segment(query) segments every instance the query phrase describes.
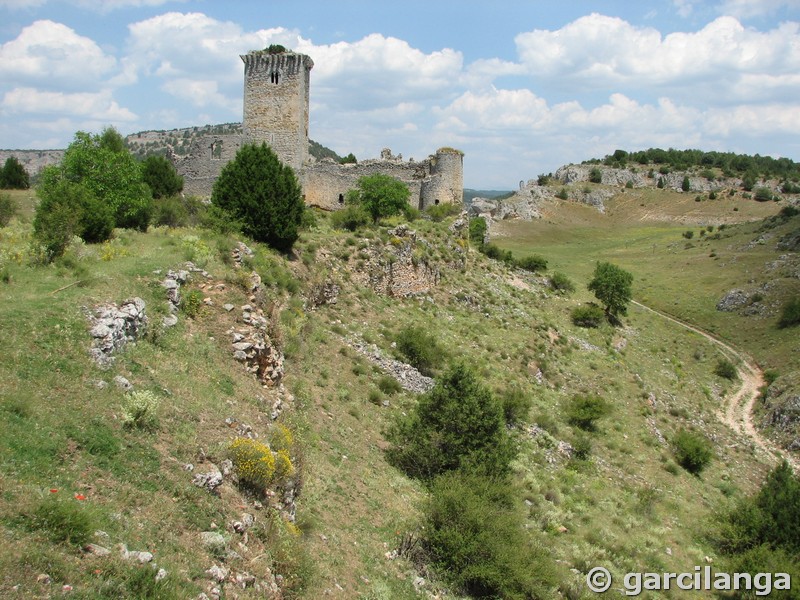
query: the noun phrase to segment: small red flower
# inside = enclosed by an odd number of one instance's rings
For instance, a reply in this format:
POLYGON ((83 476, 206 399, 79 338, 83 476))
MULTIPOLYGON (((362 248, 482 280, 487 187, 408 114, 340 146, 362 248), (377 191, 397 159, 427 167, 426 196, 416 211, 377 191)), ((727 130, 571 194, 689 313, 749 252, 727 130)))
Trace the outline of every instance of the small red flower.
POLYGON ((58 491, 58 489, 54 488, 49 489, 50 493, 57 493, 58 491))
POLYGON ((74 495, 75 499, 79 500, 80 501, 86 500, 86 496, 82 494, 79 493, 74 495))

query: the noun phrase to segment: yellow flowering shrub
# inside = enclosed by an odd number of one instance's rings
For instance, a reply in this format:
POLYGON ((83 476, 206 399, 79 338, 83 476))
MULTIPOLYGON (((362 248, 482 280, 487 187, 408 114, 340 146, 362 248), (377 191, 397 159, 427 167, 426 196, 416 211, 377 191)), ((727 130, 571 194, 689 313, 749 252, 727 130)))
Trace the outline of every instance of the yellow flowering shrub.
POLYGON ((275 472, 279 480, 283 480, 293 475, 294 471, 294 467, 291 462, 290 456, 287 450, 282 449, 276 452, 275 459, 275 472))
POLYGON ((293 444, 293 436, 290 430, 284 424, 276 424, 272 430, 270 442, 273 449, 277 451, 282 450, 289 452, 291 451, 293 444))
POLYGON ((233 440, 229 447, 230 456, 236 473, 241 483, 257 488, 266 488, 272 481, 276 471, 276 460, 269 446, 256 440, 240 437, 233 440))

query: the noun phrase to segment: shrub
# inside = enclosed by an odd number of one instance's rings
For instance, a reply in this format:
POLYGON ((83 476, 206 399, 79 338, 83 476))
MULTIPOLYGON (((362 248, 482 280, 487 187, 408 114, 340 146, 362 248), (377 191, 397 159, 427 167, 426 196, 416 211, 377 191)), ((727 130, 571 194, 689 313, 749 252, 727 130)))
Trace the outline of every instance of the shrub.
POLYGON ((434 569, 461 594, 479 598, 547 598, 549 590, 556 582, 555 571, 552 560, 544 548, 533 543, 524 525, 524 518, 515 500, 510 482, 459 473, 440 476, 433 484, 425 512, 422 544, 434 569))
POLYGON ((503 250, 495 244, 491 243, 483 245, 480 249, 481 252, 491 259, 502 261, 508 264, 514 261, 513 255, 511 251, 503 250))
POLYGON ((180 310, 189 318, 195 318, 200 312, 203 306, 203 293, 199 290, 189 290, 183 294, 180 303, 180 310))
POLYGON ((778 328, 787 328, 800 324, 800 297, 794 297, 784 304, 778 324, 778 328))
POLYGON ((592 440, 587 434, 581 434, 577 435, 572 445, 574 458, 581 461, 586 461, 591 457, 592 445, 592 440))
POLYGON ((779 216, 786 218, 790 218, 800 214, 800 209, 797 207, 792 205, 788 205, 783 207, 779 213, 779 216))
POLYGON ((692 239, 694 236, 694 231, 692 230, 688 230, 684 232, 683 232, 682 236, 686 239, 692 239))
POLYGON ((513 386, 503 390, 498 395, 503 409, 503 413, 507 424, 513 425, 526 420, 532 404, 532 399, 520 386, 513 386))
POLYGON ((595 304, 592 303, 577 307, 571 312, 571 319, 574 324, 581 327, 590 328, 596 328, 600 326, 605 319, 605 314, 602 308, 595 304))
POLYGON ((242 224, 242 229, 245 234, 280 251, 289 251, 299 236, 298 231, 304 211, 301 189, 294 172, 290 167, 282 164, 272 149, 264 143, 260 145, 245 144, 238 151, 235 158, 226 165, 214 185, 212 193, 212 203, 220 208, 242 224))
POLYGON ((435 337, 423 328, 416 326, 408 326, 399 331, 395 339, 397 349, 408 362, 424 374, 430 375, 433 371, 436 364, 441 361, 442 352, 435 337))
POLYGON ((158 398, 152 391, 135 391, 128 394, 126 402, 122 410, 122 426, 131 429, 147 430, 152 431, 158 428, 158 421, 157 412, 159 404, 158 398))
POLYGON ((754 194, 754 199, 761 202, 773 200, 773 193, 769 188, 761 186, 755 189, 754 194))
POLYGON ((0 188, 5 189, 27 189, 31 186, 28 173, 16 157, 11 156, 7 158, 3 167, 0 171, 0 188))
POLYGON ((160 199, 154 203, 154 208, 153 223, 157 226, 165 226, 173 228, 186 226, 188 222, 189 212, 183 201, 178 196, 169 196, 160 199))
POLYGON ((402 213, 408 205, 410 194, 408 186, 399 180, 388 175, 378 173, 359 178, 356 189, 348 191, 346 204, 356 204, 362 206, 376 223, 382 218, 390 217, 402 213))
POLYGON ((610 262, 601 262, 596 265, 593 278, 587 286, 604 305, 606 313, 613 318, 627 313, 627 306, 632 298, 632 291, 633 275, 610 262))
POLYGON ((463 364, 456 364, 437 380, 433 389, 421 397, 413 411, 399 417, 386 434, 392 445, 387 452, 389 461, 412 477, 428 480, 446 472, 467 467, 493 477, 499 477, 508 474, 515 450, 506 428, 502 405, 489 389, 480 383, 472 370, 463 364))
POLYGON ((141 166, 143 180, 149 186, 153 198, 157 199, 170 197, 179 194, 183 189, 184 182, 182 177, 176 171, 172 163, 166 157, 155 155, 151 155, 144 160, 141 166))
POLYGON ((569 278, 567 275, 561 272, 554 272, 551 276, 549 282, 551 289, 558 292, 563 292, 567 294, 572 293, 575 289, 575 285, 569 278))
POLYGON ((34 510, 28 523, 30 529, 46 533, 50 540, 57 543, 65 543, 69 545, 83 546, 90 541, 96 528, 94 520, 86 507, 81 501, 71 498, 61 498, 57 492, 42 500, 34 510))
POLYGON ((691 187, 691 185, 690 180, 688 176, 684 176, 681 187, 684 192, 686 192, 690 191, 691 187))
POLYGON ((589 181, 593 183, 597 183, 598 184, 602 182, 602 173, 600 169, 595 167, 590 170, 589 177, 589 181))
POLYGON ((568 197, 568 193, 567 188, 563 187, 557 192, 556 197, 563 200, 567 200, 569 196, 568 197))
POLYGON ((539 255, 530 255, 516 260, 515 265, 520 268, 528 271, 535 272, 547 269, 547 260, 539 255))
POLYGON ((676 462, 687 471, 693 474, 699 474, 708 464, 713 456, 712 449, 709 441, 703 436, 683 429, 673 438, 673 450, 676 462))
POLYGON ((271 484, 276 473, 276 460, 269 446, 259 441, 247 438, 237 437, 229 446, 229 455, 240 483, 257 491, 262 492, 271 484))
POLYGON ((593 431, 597 428, 595 422, 599 419, 609 414, 611 410, 610 404, 605 400, 599 396, 587 395, 577 395, 572 397, 566 408, 566 416, 568 423, 578 427, 586 431, 593 431))
POLYGON ((331 216, 331 223, 334 228, 355 231, 362 227, 369 225, 371 221, 370 216, 362 206, 356 205, 351 205, 335 212, 331 216))
POLYGON ((435 222, 441 222, 447 217, 460 214, 462 209, 460 205, 456 204, 444 203, 446 204, 430 205, 425 209, 425 213, 435 222))
POLYGON ((393 395, 402 391, 402 387, 398 381, 393 377, 388 375, 384 375, 378 380, 377 385, 380 391, 388 395, 393 395))
POLYGON ((781 191, 786 194, 796 194, 800 193, 800 184, 795 182, 791 182, 787 180, 782 184, 781 191))
POLYGON ((487 228, 487 224, 485 218, 481 217, 470 218, 469 225, 469 239, 471 243, 475 244, 479 247, 483 245, 487 228))
POLYGON ((735 365, 729 360, 723 358, 718 361, 714 369, 714 373, 720 377, 730 380, 736 379, 737 375, 737 370, 735 365))
MULTIPOLYGON (((152 207, 152 197, 149 189, 143 180, 140 165, 125 147, 124 141, 118 132, 112 128, 107 128, 99 135, 93 135, 83 132, 76 132, 74 140, 67 149, 58 168, 63 178, 86 188, 97 200, 99 204, 109 206, 113 213, 114 227, 135 228, 145 231, 149 223, 152 207)), ((47 182, 43 181, 38 188, 39 193, 47 182)))
POLYGON ((4 227, 8 225, 11 219, 16 213, 18 209, 17 202, 8 194, 0 194, 0 227, 4 227))

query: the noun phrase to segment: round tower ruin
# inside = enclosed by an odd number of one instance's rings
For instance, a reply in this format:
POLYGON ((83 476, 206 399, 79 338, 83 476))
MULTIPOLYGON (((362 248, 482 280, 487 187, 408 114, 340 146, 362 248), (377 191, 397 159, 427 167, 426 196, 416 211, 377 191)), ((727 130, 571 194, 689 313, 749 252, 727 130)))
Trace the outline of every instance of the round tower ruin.
POLYGON ((309 102, 310 72, 314 64, 309 56, 289 51, 274 53, 262 49, 240 56, 244 64, 243 143, 265 143, 272 148, 283 163, 291 167, 299 174, 308 160, 309 102))
POLYGON ((463 200, 463 152, 452 148, 440 148, 430 159, 430 177, 423 182, 420 197, 419 208, 423 210, 429 206, 441 204, 461 204, 463 200))

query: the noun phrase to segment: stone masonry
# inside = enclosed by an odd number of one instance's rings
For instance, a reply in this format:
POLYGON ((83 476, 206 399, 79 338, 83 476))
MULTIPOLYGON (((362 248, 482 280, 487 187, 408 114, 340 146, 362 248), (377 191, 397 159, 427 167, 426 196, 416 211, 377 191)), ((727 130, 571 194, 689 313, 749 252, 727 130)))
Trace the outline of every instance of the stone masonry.
POLYGON ((420 209, 440 203, 461 203, 463 191, 463 152, 450 148, 440 148, 436 153, 421 161, 403 160, 401 156, 393 156, 390 150, 384 149, 379 159, 341 165, 329 159, 316 162, 308 153, 310 71, 315 65, 309 56, 292 52, 272 54, 262 49, 241 56, 244 67, 243 134, 205 136, 198 139, 187 155, 182 157, 170 152, 169 156, 184 179, 186 193, 206 197, 211 195, 214 182, 227 162, 233 158, 243 143, 267 143, 281 160, 295 170, 302 187, 306 204, 329 210, 342 208, 347 191, 356 187, 359 177, 379 173, 389 175, 405 183, 411 192, 410 203, 420 209))

